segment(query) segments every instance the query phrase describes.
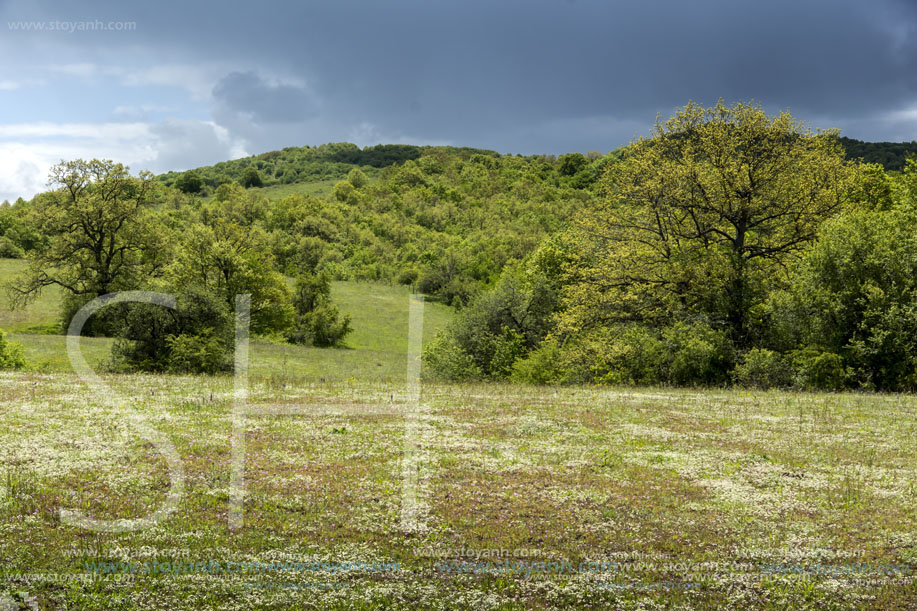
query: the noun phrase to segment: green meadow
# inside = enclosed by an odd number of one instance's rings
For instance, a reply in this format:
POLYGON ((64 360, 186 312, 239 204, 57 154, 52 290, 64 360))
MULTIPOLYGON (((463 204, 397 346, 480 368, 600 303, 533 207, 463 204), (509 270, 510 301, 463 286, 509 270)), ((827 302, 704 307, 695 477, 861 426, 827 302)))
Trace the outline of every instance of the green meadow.
MULTIPOLYGON (((25 346, 30 370, 0 374, 0 571, 7 602, 38 609, 860 609, 913 608, 917 603, 912 567, 917 564, 916 401, 910 395, 846 394, 424 383, 416 404, 405 385, 409 294, 405 288, 337 281, 333 300, 354 322, 345 349, 302 348, 254 338, 250 386, 240 426, 244 488, 239 525, 230 527, 235 382, 231 376, 102 375, 113 395, 89 387, 69 370, 63 336, 52 334, 58 296, 51 290, 23 311, 0 310, 0 324, 25 346), (183 486, 173 510, 160 523, 134 532, 97 532, 68 522, 62 508, 99 520, 139 519, 163 504, 178 481, 183 486), (134 425, 138 420, 156 429, 172 446, 180 467, 175 473, 156 440, 134 425)), ((423 340, 429 341, 453 316, 449 307, 426 303, 423 340)), ((103 365, 111 340, 92 338, 81 341, 90 363, 103 365)), ((22 263, 1 261, 2 280, 22 263)))

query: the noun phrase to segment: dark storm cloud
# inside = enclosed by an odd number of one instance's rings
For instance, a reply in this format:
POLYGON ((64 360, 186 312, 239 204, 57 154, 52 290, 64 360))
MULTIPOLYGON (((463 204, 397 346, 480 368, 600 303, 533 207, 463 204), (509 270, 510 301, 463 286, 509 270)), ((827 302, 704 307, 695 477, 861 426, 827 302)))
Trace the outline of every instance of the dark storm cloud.
POLYGON ((309 93, 303 88, 285 84, 270 84, 253 72, 232 72, 220 80, 213 89, 213 96, 217 102, 224 105, 230 111, 251 116, 256 121, 270 123, 286 123, 302 121, 315 113, 315 105, 309 93))
POLYGON ((302 122, 302 129, 283 129, 284 138, 319 138, 307 113, 319 102, 323 126, 370 125, 379 133, 484 146, 515 152, 611 149, 634 137, 634 125, 649 127, 658 112, 666 114, 691 100, 712 104, 716 99, 760 101, 768 110, 789 109, 801 119, 818 120, 817 128, 841 125, 858 138, 909 140, 917 137, 914 121, 893 119, 917 104, 917 11, 910 0, 816 0, 728 1, 488 0, 379 2, 375 0, 336 0, 332 2, 182 4, 98 2, 53 11, 74 13, 137 21, 133 44, 146 44, 176 61, 219 61, 257 67, 257 74, 288 75, 308 84, 314 100, 297 87, 267 84, 262 77, 230 69, 214 91, 217 104, 258 121, 302 122))

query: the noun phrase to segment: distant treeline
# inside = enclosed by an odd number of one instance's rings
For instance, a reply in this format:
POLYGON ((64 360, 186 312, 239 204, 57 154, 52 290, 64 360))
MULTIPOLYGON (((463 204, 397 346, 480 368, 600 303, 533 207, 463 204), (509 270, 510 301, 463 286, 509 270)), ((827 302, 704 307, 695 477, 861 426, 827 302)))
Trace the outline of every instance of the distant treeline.
POLYGON ((900 171, 904 169, 906 159, 910 156, 917 156, 917 141, 895 143, 891 142, 866 142, 841 136, 840 140, 848 157, 852 159, 861 159, 867 163, 876 163, 881 165, 888 171, 900 171))
MULTIPOLYGON (((247 187, 297 183, 344 178, 351 169, 358 166, 367 172, 417 159, 434 147, 397 144, 383 144, 361 148, 351 143, 331 143, 318 146, 290 147, 257 155, 219 163, 185 172, 169 172, 156 177, 159 181, 168 186, 174 186, 190 193, 209 192, 222 184, 237 182, 247 187), (190 176, 196 176, 200 181, 187 182, 190 176)), ((465 157, 475 154, 499 156, 497 152, 479 149, 449 147, 454 152, 465 157)))

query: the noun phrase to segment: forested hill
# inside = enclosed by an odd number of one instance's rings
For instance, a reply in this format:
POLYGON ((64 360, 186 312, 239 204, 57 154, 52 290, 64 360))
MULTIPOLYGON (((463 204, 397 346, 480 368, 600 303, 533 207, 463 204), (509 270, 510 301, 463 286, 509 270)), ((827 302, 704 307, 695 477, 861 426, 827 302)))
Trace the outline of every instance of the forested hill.
MULTIPOLYGON (((351 143, 330 143, 317 146, 290 147, 191 170, 201 181, 184 185, 179 181, 186 172, 168 172, 157 177, 159 181, 169 186, 178 186, 194 192, 200 189, 204 192, 226 183, 237 182, 246 186, 266 186, 342 179, 353 167, 361 167, 366 172, 418 159, 426 153, 434 151, 465 159, 478 155, 499 158, 501 154, 490 150, 462 147, 438 147, 401 144, 383 144, 361 148, 351 143)), ((901 171, 908 155, 917 155, 917 141, 896 143, 890 142, 867 142, 845 137, 840 138, 848 157, 883 165, 886 170, 901 171)))
POLYGON ((917 141, 895 143, 891 142, 866 142, 841 136, 841 142, 845 149, 848 158, 861 159, 868 163, 874 163, 881 164, 888 171, 901 171, 904 167, 907 156, 917 156, 917 141))
MULTIPOLYGON (((497 157, 500 153, 482 149, 420 146, 400 144, 383 144, 361 148, 351 143, 331 143, 316 146, 291 147, 190 170, 201 179, 200 188, 214 188, 224 183, 237 182, 246 186, 266 186, 318 181, 344 178, 352 168, 376 169, 401 164, 407 161, 417 159, 430 150, 439 150, 467 158, 475 154, 497 157)), ((182 186, 179 180, 186 172, 170 172, 157 177, 160 181, 169 186, 182 186)), ((195 190, 192 184, 183 190, 195 190)))

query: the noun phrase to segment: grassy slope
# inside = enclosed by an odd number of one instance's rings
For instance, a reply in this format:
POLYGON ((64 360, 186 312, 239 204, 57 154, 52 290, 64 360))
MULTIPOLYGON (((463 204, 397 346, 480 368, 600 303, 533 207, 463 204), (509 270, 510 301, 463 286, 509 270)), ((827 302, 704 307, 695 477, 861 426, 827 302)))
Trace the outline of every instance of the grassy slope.
MULTIPOLYGON (((406 287, 354 282, 333 282, 332 297, 343 313, 351 315, 354 332, 346 339, 347 348, 338 349, 320 349, 254 340, 252 348, 252 374, 261 377, 319 380, 344 380, 350 378, 369 380, 399 380, 405 377, 406 365, 409 291, 406 287)), ((65 338, 60 335, 40 335, 29 332, 38 329, 45 330, 54 325, 57 319, 59 292, 52 289, 44 292, 40 298, 23 310, 11 311, 5 293, 0 299, 0 328, 11 333, 12 338, 23 343, 31 368, 43 371, 70 371, 65 349, 65 338)), ((451 309, 438 303, 426 303, 424 310, 424 339, 428 342, 451 318, 451 309)), ((82 343, 88 362, 97 365, 107 358, 111 340, 102 338, 83 338, 82 343)), ((15 260, 0 260, 0 285, 21 269, 25 263, 15 260)))

